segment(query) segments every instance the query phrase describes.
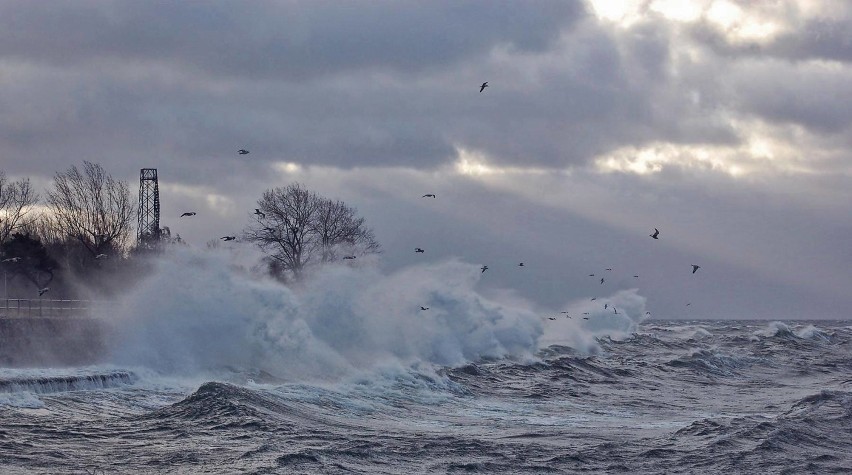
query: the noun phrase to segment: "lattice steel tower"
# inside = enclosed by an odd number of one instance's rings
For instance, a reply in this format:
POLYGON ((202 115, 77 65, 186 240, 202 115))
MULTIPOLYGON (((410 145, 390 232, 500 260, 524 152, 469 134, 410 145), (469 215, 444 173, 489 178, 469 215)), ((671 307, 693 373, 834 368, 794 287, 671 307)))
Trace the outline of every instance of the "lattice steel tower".
POLYGON ((156 247, 160 239, 160 205, 157 169, 153 168, 143 168, 140 172, 139 205, 137 216, 138 216, 137 231, 137 245, 141 247, 156 247))

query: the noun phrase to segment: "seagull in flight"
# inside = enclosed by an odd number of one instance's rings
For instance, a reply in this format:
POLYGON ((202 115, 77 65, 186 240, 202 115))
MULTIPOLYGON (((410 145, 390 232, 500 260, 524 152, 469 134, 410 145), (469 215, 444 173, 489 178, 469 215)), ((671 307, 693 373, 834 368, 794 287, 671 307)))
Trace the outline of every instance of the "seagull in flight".
POLYGON ((589 315, 589 312, 584 312, 583 315, 589 315))
POLYGON ((522 262, 517 265, 520 267, 524 267, 524 263, 522 262))
POLYGON ((608 271, 612 271, 612 268, 607 268, 604 270, 608 271))
POLYGON ((41 296, 47 292, 49 291, 49 287, 44 287, 46 288, 39 289, 38 292, 39 296, 41 296))
POLYGON ((246 155, 250 153, 249 151, 244 149, 240 149, 239 151, 238 149, 238 154, 241 155, 246 155))
POLYGON ((590 301, 595 301, 596 299, 596 297, 594 297, 590 299, 592 300, 590 301))
POLYGON ((687 303, 686 306, 691 306, 691 303, 687 303))
POLYGON ((2 260, 2 262, 10 262, 15 263, 17 262, 22 258, 18 257, 10 257, 12 258, 7 258, 2 260))
POLYGON ((548 317, 549 320, 556 320, 556 318, 554 317, 548 317))
POLYGON ((618 314, 617 309, 616 307, 612 307, 614 308, 614 314, 618 314))
POLYGON ((416 249, 415 247, 415 253, 426 253, 424 252, 426 251, 421 248, 417 247, 416 249))
POLYGON ((649 236, 656 240, 657 238, 658 240, 659 230, 657 228, 653 228, 655 229, 655 232, 649 236))
POLYGON ((605 281, 605 279, 603 278, 600 279, 600 284, 603 284, 605 281))
POLYGON ((257 215, 261 218, 265 218, 265 214, 258 209, 256 208, 254 213, 253 214, 257 215))
POLYGON ((343 259, 346 260, 356 259, 357 256, 353 255, 351 256, 344 256, 343 259))
POLYGON ((480 93, 484 91, 485 88, 489 87, 488 84, 487 80, 485 83, 484 81, 480 87, 480 93))
POLYGON ((236 237, 234 236, 224 236, 220 238, 220 239, 226 242, 228 241, 232 241, 236 239, 236 237))
POLYGON ((103 259, 109 257, 105 254, 102 253, 95 256, 96 261, 97 260, 103 259))
POLYGON ((421 197, 437 198, 436 197, 436 195, 434 194, 426 194, 421 197))
POLYGON ((651 312, 647 311, 646 310, 645 315, 651 315, 651 312))
POLYGON ((429 307, 426 307, 420 306, 421 311, 429 310, 429 307))
POLYGON ((488 267, 487 265, 483 265, 481 268, 481 273, 484 273, 487 269, 488 271, 488 267))
POLYGON ((194 212, 186 212, 182 214, 181 215, 180 217, 194 216, 198 213, 194 212))
POLYGON ((596 275, 594 274, 589 274, 590 277, 594 277, 596 275))
POLYGON ((607 309, 608 307, 608 303, 604 305, 604 309, 607 309))
POLYGON ((698 269, 701 268, 700 266, 696 265, 692 265, 693 268, 692 273, 695 274, 698 269))
POLYGON ((637 275, 632 276, 635 278, 639 278, 639 276, 637 275))
POLYGON ((584 320, 589 320, 589 317, 583 317, 584 320))

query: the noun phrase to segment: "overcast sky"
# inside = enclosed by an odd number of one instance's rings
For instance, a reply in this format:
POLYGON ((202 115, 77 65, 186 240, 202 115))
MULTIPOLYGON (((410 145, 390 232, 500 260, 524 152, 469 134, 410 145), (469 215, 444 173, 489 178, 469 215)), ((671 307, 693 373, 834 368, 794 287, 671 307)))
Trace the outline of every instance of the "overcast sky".
POLYGON ((43 190, 55 172, 90 159, 137 188, 140 167, 159 169, 163 223, 195 246, 242 229, 263 189, 297 182, 358 208, 385 247, 381 265, 390 272, 414 263, 455 257, 491 268, 479 283, 484 292, 514 293, 544 310, 557 310, 571 301, 636 287, 657 318, 848 318, 852 301, 852 4, 843 0, 617 0, 508 2, 292 1, 271 2, 153 1, 1 1, 0 6, 0 168, 13 178, 30 177, 43 190), (192 220, 176 218, 188 209, 199 212, 192 220), (647 236, 659 227, 658 242, 647 236), (703 266, 694 276, 690 264, 703 266))

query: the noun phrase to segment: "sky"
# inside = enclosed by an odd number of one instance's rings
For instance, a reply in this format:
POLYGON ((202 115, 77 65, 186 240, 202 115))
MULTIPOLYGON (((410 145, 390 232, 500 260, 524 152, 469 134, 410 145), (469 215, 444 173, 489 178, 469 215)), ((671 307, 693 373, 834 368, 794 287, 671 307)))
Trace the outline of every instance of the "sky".
POLYGON ((546 312, 575 302, 635 288, 656 318, 850 318, 852 293, 852 2, 841 0, 572 0, 524 2, 464 1, 74 1, 1 0, 0 5, 0 168, 12 179, 27 177, 42 191, 55 173, 89 159, 137 188, 140 167, 159 169, 163 224, 195 246, 242 230, 263 190, 296 182, 357 208, 384 247, 379 265, 390 272, 420 263, 454 259, 490 267, 478 283, 483 292, 526 301, 546 312), (199 214, 191 219, 177 217, 189 209, 199 214), (658 227, 660 240, 648 237, 658 227))

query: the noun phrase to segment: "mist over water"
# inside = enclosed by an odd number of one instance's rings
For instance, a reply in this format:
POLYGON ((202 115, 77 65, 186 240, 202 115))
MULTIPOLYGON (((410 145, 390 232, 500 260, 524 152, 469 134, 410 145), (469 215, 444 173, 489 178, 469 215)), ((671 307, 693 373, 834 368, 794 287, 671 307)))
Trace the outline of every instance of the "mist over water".
POLYGON ((321 268, 297 286, 289 287, 250 272, 251 264, 235 261, 255 258, 244 254, 180 249, 157 261, 154 272, 121 301, 109 340, 109 360, 117 365, 146 367, 165 375, 193 375, 225 369, 259 370, 287 380, 333 379, 378 367, 456 366, 485 359, 506 358, 531 361, 542 345, 555 342, 573 346, 582 351, 596 351, 595 337, 609 335, 622 337, 631 333, 641 317, 645 302, 635 289, 616 293, 609 300, 620 308, 619 315, 580 303, 568 304, 568 309, 590 311, 590 320, 549 321, 523 301, 503 302, 483 296, 476 287, 483 275, 477 265, 454 260, 414 266, 386 275, 373 266, 332 265, 321 268))

